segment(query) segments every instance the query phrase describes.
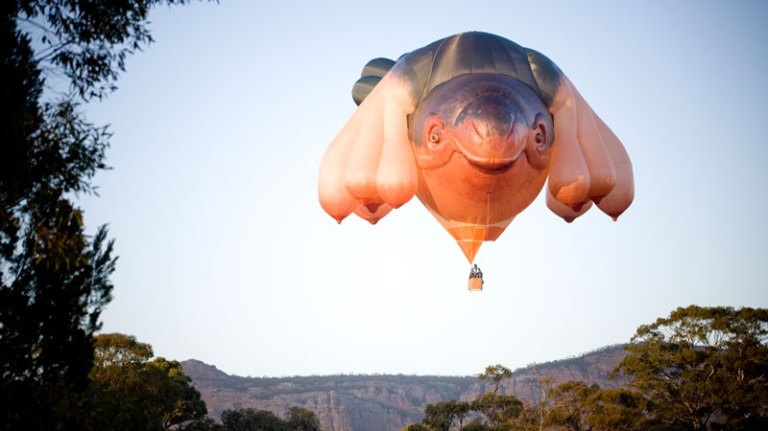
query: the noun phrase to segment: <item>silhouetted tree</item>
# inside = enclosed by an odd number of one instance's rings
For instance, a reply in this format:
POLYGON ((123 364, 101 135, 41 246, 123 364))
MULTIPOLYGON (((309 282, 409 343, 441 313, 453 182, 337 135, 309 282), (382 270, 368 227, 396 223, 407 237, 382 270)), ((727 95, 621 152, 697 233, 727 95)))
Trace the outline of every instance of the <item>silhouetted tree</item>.
POLYGON ((185 375, 179 362, 166 360, 160 357, 151 360, 153 355, 151 347, 147 344, 138 342, 134 337, 115 333, 95 336, 95 365, 90 373, 91 385, 88 394, 88 402, 86 406, 91 413, 87 425, 94 430, 166 430, 176 425, 203 418, 208 412, 199 392, 190 384, 190 378, 185 375))
POLYGON ((218 423, 209 417, 207 417, 200 419, 194 419, 188 422, 182 424, 175 430, 182 431, 225 431, 224 426, 218 423))
POLYGON ((298 406, 292 406, 285 415, 285 421, 289 430, 292 431, 320 431, 320 424, 314 412, 298 406))
POLYGON ((263 410, 256 410, 249 408, 244 409, 230 410, 222 411, 221 420, 223 426, 226 431, 288 431, 287 426, 283 420, 272 412, 263 410))
POLYGON ((624 388, 604 389, 592 394, 581 404, 585 414, 586 422, 589 426, 586 430, 603 431, 638 431, 652 429, 653 425, 647 420, 647 402, 640 392, 624 388))
POLYGON ((478 380, 482 382, 492 382, 493 386, 493 392, 494 394, 498 393, 500 383, 504 380, 510 378, 512 375, 512 371, 508 368, 504 366, 499 364, 494 364, 496 365, 487 366, 483 373, 478 375, 478 380))
POLYGON ((518 426, 522 423, 518 420, 524 409, 524 404, 517 398, 510 395, 502 395, 498 394, 501 382, 512 375, 511 370, 500 365, 494 365, 486 368, 486 370, 477 377, 480 382, 490 381, 493 385, 492 391, 481 394, 470 402, 451 400, 427 405, 425 409, 425 417, 420 423, 411 425, 403 428, 407 431, 453 431, 504 431, 516 429, 523 429, 518 426), (468 418, 472 420, 465 425, 464 423, 468 418))
MULTIPOLYGON (((281 418, 272 412, 264 410, 256 410, 251 408, 227 410, 223 411, 220 417, 221 423, 220 427, 206 428, 200 425, 200 428, 181 428, 182 430, 193 431, 294 431, 321 431, 319 422, 313 411, 296 406, 289 409, 284 418, 281 418)), ((198 426, 196 422, 193 426, 198 426)))
POLYGON ((462 429, 464 420, 470 413, 471 408, 468 402, 452 400, 432 404, 428 404, 425 409, 425 416, 422 423, 431 429, 437 431, 449 431, 453 429, 462 429))
POLYGON ((126 56, 152 41, 145 21, 151 4, 184 2, 172 0, 91 1, 87 0, 5 0, 0 2, 0 175, 0 428, 18 430, 51 430, 82 429, 84 393, 93 359, 92 335, 99 327, 99 315, 111 297, 112 284, 109 279, 115 267, 112 242, 102 226, 93 237, 86 236, 82 212, 73 201, 76 194, 94 192, 91 180, 97 171, 105 168, 104 158, 110 136, 106 128, 87 123, 77 106, 93 98, 102 98, 114 89, 118 73, 124 69, 126 56), (55 88, 45 86, 47 80, 56 81, 55 88))
POLYGON ((513 374, 501 365, 488 366, 479 379, 493 383, 492 390, 479 396, 469 404, 471 423, 461 426, 454 421, 449 408, 456 401, 445 401, 427 407, 424 421, 404 428, 409 431, 432 431, 454 429, 465 431, 529 431, 558 430, 562 431, 719 430, 768 430, 768 309, 688 306, 680 308, 651 324, 641 326, 626 349, 629 353, 616 367, 612 377, 622 374, 628 377, 629 387, 604 389, 578 381, 569 381, 554 387, 550 378, 542 376, 539 381, 542 392, 541 400, 533 405, 523 403, 511 396, 498 394, 502 381, 513 374))
POLYGON ((588 385, 579 381, 569 381, 549 389, 548 399, 549 403, 544 420, 544 425, 556 425, 560 427, 565 431, 588 431, 591 429, 587 422, 587 413, 584 407, 588 398, 600 390, 597 385, 588 385))
POLYGON ((225 431, 223 425, 217 423, 211 418, 206 417, 201 419, 196 419, 186 422, 182 424, 176 429, 179 431, 225 431))
POLYGON ((614 374, 620 373, 633 377, 631 384, 641 392, 648 401, 650 418, 660 429, 677 430, 727 429, 731 430, 768 429, 768 310, 764 309, 721 307, 701 307, 693 305, 676 309, 666 318, 659 318, 652 324, 640 326, 633 338, 634 343, 625 348, 629 353, 618 366, 614 374))

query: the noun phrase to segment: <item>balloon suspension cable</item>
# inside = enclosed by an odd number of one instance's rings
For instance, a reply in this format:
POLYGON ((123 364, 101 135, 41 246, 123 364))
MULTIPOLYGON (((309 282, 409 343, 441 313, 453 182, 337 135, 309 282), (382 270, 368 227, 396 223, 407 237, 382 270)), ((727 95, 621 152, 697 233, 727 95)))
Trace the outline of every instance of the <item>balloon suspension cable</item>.
MULTIPOLYGON (((486 192, 486 218, 485 233, 487 236, 487 233, 490 227, 490 198, 491 192, 489 191, 490 192, 486 192)), ((471 270, 473 275, 475 270, 476 266, 478 265, 474 262, 471 270)), ((482 278, 482 275, 479 275, 479 278, 482 278)), ((482 272, 478 271, 479 274, 482 274, 482 272)))
MULTIPOLYGON (((486 222, 486 236, 490 228, 490 197, 491 193, 489 190, 486 195, 487 197, 487 204, 486 217, 487 215, 486 222)), ((480 278, 483 279, 482 272, 480 274, 480 278)))
POLYGON ((491 192, 487 192, 487 209, 486 216, 487 214, 486 225, 486 231, 489 229, 490 225, 490 198, 491 192))

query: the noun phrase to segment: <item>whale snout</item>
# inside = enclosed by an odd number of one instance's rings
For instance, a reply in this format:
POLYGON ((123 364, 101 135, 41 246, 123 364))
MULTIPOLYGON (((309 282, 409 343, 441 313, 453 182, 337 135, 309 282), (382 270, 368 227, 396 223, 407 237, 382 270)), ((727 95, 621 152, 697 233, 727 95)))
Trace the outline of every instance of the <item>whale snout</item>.
POLYGON ((525 149, 528 125, 525 120, 522 107, 513 99, 499 95, 483 95, 473 99, 462 110, 456 118, 453 128, 455 130, 457 147, 468 160, 472 164, 481 169, 492 171, 506 169, 514 163, 525 149))

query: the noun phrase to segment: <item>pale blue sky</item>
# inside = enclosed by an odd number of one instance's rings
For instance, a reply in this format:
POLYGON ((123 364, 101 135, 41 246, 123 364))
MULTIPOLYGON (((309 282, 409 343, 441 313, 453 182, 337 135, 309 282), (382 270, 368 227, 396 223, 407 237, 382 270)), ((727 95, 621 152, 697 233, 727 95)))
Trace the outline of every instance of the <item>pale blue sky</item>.
POLYGON ((131 58, 113 96, 87 108, 90 121, 110 124, 114 135, 107 162, 114 168, 95 177, 102 197, 82 199, 89 228, 109 222, 119 259, 113 300, 103 315, 104 331, 127 332, 152 345, 156 354, 179 360, 197 358, 234 374, 260 376, 349 373, 475 374, 494 362, 514 367, 551 360, 629 340, 637 327, 686 304, 768 307, 767 197, 768 127, 768 3, 760 1, 535 2, 449 1, 330 2, 318 6, 296 1, 270 2, 226 0, 153 10, 151 27, 156 43, 131 58), (485 243, 476 258, 486 275, 486 290, 475 294, 466 290, 467 263, 459 248, 416 198, 373 227, 354 216, 339 226, 317 204, 317 170, 325 148, 355 108, 349 93, 364 63, 378 55, 393 58, 443 37, 470 29, 491 32, 542 52, 556 62, 626 146, 635 167, 636 201, 616 224, 596 209, 569 225, 548 211, 541 197, 519 216, 495 243, 485 243))

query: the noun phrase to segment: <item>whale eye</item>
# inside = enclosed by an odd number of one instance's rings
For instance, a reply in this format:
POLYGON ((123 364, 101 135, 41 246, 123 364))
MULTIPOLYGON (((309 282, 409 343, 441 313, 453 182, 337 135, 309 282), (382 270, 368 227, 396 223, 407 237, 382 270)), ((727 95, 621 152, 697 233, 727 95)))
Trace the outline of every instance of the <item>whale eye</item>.
POLYGON ((443 136, 443 131, 441 127, 437 126, 433 126, 430 130, 427 139, 431 147, 432 146, 436 146, 441 143, 443 136))

